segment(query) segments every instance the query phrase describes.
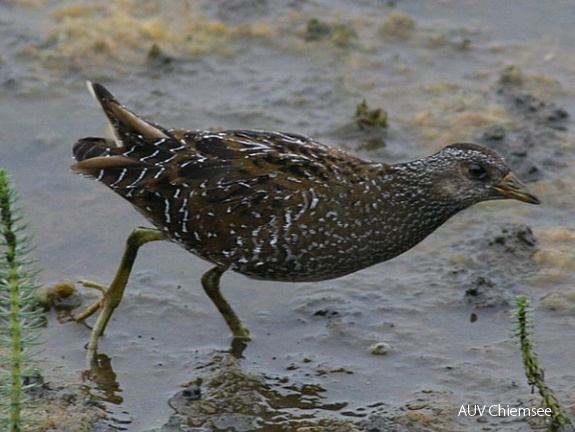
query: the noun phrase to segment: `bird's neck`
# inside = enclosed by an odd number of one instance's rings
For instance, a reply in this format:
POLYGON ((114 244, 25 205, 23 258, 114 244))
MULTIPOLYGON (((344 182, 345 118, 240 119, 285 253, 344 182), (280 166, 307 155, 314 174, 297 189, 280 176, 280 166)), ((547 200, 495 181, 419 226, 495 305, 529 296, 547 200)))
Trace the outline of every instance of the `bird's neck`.
POLYGON ((467 206, 445 201, 434 194, 432 180, 429 175, 425 165, 416 161, 410 163, 394 165, 389 169, 385 175, 379 178, 378 185, 380 201, 379 217, 377 223, 379 229, 375 230, 372 240, 374 252, 378 261, 388 260, 410 249, 424 239, 444 223, 452 216, 467 206))

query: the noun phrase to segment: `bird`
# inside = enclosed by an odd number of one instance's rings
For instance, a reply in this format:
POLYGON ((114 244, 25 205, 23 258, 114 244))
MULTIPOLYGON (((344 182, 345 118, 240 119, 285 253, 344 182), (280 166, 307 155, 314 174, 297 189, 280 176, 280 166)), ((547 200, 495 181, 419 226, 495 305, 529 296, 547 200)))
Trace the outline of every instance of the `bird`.
POLYGON ((136 228, 129 237, 124 256, 113 281, 101 300, 83 318, 102 307, 101 315, 91 337, 92 352, 114 309, 121 300, 138 248, 149 241, 166 240, 174 242, 214 266, 202 276, 202 285, 226 321, 235 338, 248 341, 251 335, 220 292, 220 277, 226 271, 233 271, 254 279, 289 282, 310 282, 334 279, 391 259, 411 249, 458 212, 482 201, 512 199, 538 205, 541 201, 514 175, 506 161, 494 150, 472 143, 453 143, 433 154, 408 162, 389 164, 361 159, 343 150, 325 145, 301 134, 258 130, 199 130, 169 129, 144 119, 126 108, 101 84, 88 82, 88 88, 103 110, 112 132, 112 138, 89 137, 78 140, 72 149, 76 162, 70 169, 104 184, 133 205, 156 228, 136 228))

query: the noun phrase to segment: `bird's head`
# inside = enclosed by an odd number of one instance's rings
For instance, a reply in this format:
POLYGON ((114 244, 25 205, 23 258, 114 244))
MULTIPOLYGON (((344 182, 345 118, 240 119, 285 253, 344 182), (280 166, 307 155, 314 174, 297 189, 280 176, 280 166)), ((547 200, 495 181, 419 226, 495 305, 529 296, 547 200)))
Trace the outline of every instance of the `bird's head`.
POLYGON ((475 144, 465 143, 451 144, 428 158, 429 163, 427 172, 432 177, 431 185, 433 193, 440 197, 442 202, 457 202, 466 207, 482 201, 504 199, 514 199, 531 204, 540 204, 540 200, 533 194, 529 192, 525 186, 512 172, 508 164, 499 154, 492 150, 475 144))

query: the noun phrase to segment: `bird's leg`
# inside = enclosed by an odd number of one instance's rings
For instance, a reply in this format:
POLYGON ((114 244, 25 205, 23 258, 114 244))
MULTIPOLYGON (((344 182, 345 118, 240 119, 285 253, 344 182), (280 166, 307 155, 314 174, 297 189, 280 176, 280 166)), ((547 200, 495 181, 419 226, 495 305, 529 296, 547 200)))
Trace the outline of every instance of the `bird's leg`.
POLYGON ((223 317, 235 338, 245 341, 252 340, 249 332, 244 326, 230 305, 221 294, 220 289, 220 278, 226 269, 219 266, 215 266, 204 274, 201 280, 203 288, 223 317))
MULTIPOLYGON (((84 313, 80 315, 81 319, 85 319, 99 309, 102 309, 93 328, 87 347, 87 358, 90 364, 95 358, 97 348, 99 339, 103 333, 114 310, 120 303, 134 263, 139 248, 143 245, 152 241, 163 240, 166 238, 160 230, 149 228, 138 227, 133 230, 127 239, 125 249, 120 263, 113 280, 108 289, 104 291, 101 299, 97 302, 89 307, 84 313)), ((89 286, 96 285, 90 283, 89 286)))

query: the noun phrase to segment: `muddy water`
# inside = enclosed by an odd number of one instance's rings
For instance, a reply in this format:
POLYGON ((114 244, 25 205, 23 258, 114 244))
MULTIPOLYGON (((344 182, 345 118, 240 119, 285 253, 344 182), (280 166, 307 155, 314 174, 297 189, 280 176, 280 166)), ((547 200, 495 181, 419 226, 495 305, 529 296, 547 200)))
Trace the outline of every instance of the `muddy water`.
MULTIPOLYGON (((543 201, 539 208, 515 202, 484 203, 459 215, 410 252, 394 260, 334 281, 310 284, 259 283, 231 273, 222 278, 223 291, 254 336, 239 360, 228 353, 231 335, 200 287, 200 276, 210 266, 172 244, 150 244, 141 249, 127 293, 101 342, 100 368, 86 371, 83 355, 90 328, 71 320, 65 309, 51 310, 45 334, 43 372, 52 389, 48 397, 66 409, 50 408, 52 420, 61 429, 150 431, 164 426, 168 430, 244 430, 478 430, 524 431, 542 424, 536 419, 457 416, 462 404, 536 406, 540 401, 526 382, 509 315, 515 296, 526 293, 533 305, 538 352, 549 384, 573 415, 574 326, 573 125, 565 113, 575 113, 574 36, 575 7, 567 0, 544 5, 540 2, 448 1, 381 2, 292 2, 280 7, 264 1, 158 2, 121 1, 104 4, 35 1, 1 4, 0 119, 0 160, 15 179, 35 240, 43 284, 84 278, 104 282, 111 280, 129 230, 145 221, 122 200, 103 187, 69 172, 72 145, 80 137, 101 135, 105 120, 83 86, 86 78, 103 82, 127 105, 145 117, 169 127, 275 129, 303 133, 373 160, 393 162, 419 157, 455 141, 477 141, 500 150, 543 201), (357 129, 352 116, 362 100, 389 113, 389 127, 385 134, 357 129), (84 399, 98 400, 97 408, 85 409, 84 399), (156 56, 147 57, 154 43, 156 56)), ((97 294, 81 287, 74 302, 88 304, 97 294)))

